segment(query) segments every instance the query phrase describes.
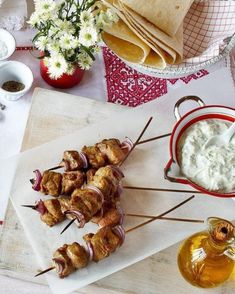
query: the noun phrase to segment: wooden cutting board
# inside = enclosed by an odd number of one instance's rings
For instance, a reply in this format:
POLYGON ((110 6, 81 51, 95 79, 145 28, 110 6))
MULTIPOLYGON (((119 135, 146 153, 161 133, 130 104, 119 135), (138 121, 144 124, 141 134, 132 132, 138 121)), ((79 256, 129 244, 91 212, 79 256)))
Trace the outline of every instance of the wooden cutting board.
MULTIPOLYGON (((109 103, 104 103, 85 98, 48 90, 36 88, 32 100, 32 104, 22 145, 22 151, 23 151, 70 133, 91 124, 99 124, 100 121, 126 110, 125 107, 120 106, 109 103)), ((114 294, 123 293, 151 294, 162 293, 186 294, 191 293, 205 293, 205 290, 192 287, 183 280, 178 271, 176 260, 178 244, 169 248, 144 260, 107 277, 77 292, 78 293, 114 294)), ((12 278, 28 281, 28 288, 33 287, 33 283, 44 285, 47 284, 44 277, 33 278, 33 274, 37 272, 38 266, 31 248, 26 238, 22 227, 18 220, 14 210, 10 202, 8 208, 5 225, 2 230, 2 234, 0 242, 0 274, 12 278)), ((233 293, 230 282, 219 288, 212 290, 215 293, 233 293)), ((10 293, 27 293, 22 289, 15 289, 10 293)), ((48 291, 44 286, 44 293, 48 291)), ((156 234, 156 239, 161 237, 156 234)))

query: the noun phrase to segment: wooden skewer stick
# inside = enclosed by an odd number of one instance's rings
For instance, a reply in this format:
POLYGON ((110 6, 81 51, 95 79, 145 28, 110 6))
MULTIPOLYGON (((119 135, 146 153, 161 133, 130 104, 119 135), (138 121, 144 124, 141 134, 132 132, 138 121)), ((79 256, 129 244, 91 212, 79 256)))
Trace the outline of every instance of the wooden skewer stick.
POLYGON ((149 142, 157 140, 163 138, 170 136, 171 136, 171 133, 167 133, 167 134, 162 135, 151 138, 144 140, 141 141, 136 144, 138 145, 143 144, 149 142))
POLYGON ((119 165, 118 164, 119 168, 126 160, 132 152, 141 139, 147 129, 153 118, 154 117, 150 117, 150 118, 142 131, 137 139, 133 145, 131 149, 126 155, 119 165))
POLYGON ((164 216, 169 213, 183 205, 194 198, 195 196, 193 195, 177 205, 163 213, 155 217, 150 219, 150 220, 144 222, 126 231, 126 233, 128 233, 136 229, 141 227, 154 221, 159 218, 164 216))
MULTIPOLYGON (((135 145, 138 145, 153 141, 163 138, 167 137, 171 135, 171 133, 167 133, 167 134, 162 135, 151 138, 144 140, 140 141, 135 145)), ((47 170, 50 171, 56 170, 62 168, 63 168, 63 166, 59 166, 61 165, 57 166, 56 166, 49 169, 47 170)), ((30 179, 30 181, 33 185, 34 183, 34 179, 30 179)))
POLYGON ((123 186, 124 189, 134 190, 138 190, 155 191, 167 192, 171 192, 188 193, 201 194, 204 192, 190 190, 186 190, 172 189, 156 188, 141 187, 129 186, 123 186))
MULTIPOLYGON (((181 218, 166 217, 162 216, 164 217, 160 217, 157 219, 162 220, 176 221, 185 222, 200 223, 204 223, 204 220, 193 219, 181 218)), ((126 215, 124 216, 145 218, 149 218, 151 219, 156 218, 156 216, 146 215, 135 214, 131 214, 127 213, 128 214, 124 214, 126 215)))
POLYGON ((52 266, 52 267, 46 269, 42 271, 35 275, 35 277, 37 277, 50 271, 56 268, 54 267, 56 266, 52 266))
POLYGON ((34 210, 36 210, 36 205, 20 205, 23 207, 30 208, 34 210))
POLYGON ((60 234, 63 234, 73 223, 74 221, 75 223, 76 218, 75 218, 71 220, 65 227, 61 232, 60 234))
MULTIPOLYGON (((177 205, 163 213, 155 217, 154 217, 149 220, 130 229, 125 231, 126 234, 139 228, 151 222, 156 220, 157 219, 161 218, 165 215, 178 208, 194 198, 195 197, 194 195, 190 197, 177 205)), ((39 276, 52 270, 55 269, 55 266, 53 266, 38 273, 35 277, 39 276)))

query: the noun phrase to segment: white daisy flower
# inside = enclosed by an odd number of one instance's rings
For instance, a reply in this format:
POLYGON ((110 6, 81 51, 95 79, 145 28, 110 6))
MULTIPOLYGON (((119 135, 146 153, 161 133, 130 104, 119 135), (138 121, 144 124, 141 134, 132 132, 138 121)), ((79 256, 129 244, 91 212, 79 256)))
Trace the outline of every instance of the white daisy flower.
POLYGON ((48 72, 51 79, 56 79, 60 78, 63 74, 67 72, 68 67, 68 63, 67 62, 63 56, 64 55, 58 54, 54 54, 49 58, 48 63, 48 72))
POLYGON ((76 68, 73 64, 69 63, 68 66, 66 73, 69 75, 73 75, 75 71, 76 68))
POLYGON ((68 50, 77 48, 79 44, 79 42, 77 38, 76 39, 73 35, 67 34, 63 34, 65 35, 62 35, 59 42, 62 49, 68 50))
POLYGON ((49 44, 49 40, 46 36, 42 36, 38 38, 34 43, 36 48, 37 48, 41 51, 43 51, 47 49, 47 45, 49 44))
POLYGON ((31 14, 29 21, 26 22, 31 25, 33 27, 34 27, 38 24, 40 23, 40 15, 36 12, 35 12, 31 14))
POLYGON ((53 42, 49 42, 49 44, 47 46, 47 50, 48 50, 50 54, 56 54, 60 53, 61 48, 59 42, 55 41, 56 42, 51 41, 53 42))
POLYGON ((56 19, 54 23, 55 23, 55 24, 60 30, 62 34, 62 32, 65 33, 72 34, 72 36, 75 32, 75 29, 73 25, 71 24, 72 23, 66 20, 56 19))
POLYGON ((86 27, 82 27, 79 34, 79 42, 86 47, 89 47, 95 45, 95 44, 98 40, 98 34, 96 28, 91 26, 88 27, 84 26, 86 27))
POLYGON ((41 14, 51 12, 55 10, 56 8, 56 2, 53 0, 36 0, 35 3, 35 10, 39 12, 41 14))
POLYGON ((87 11, 82 11, 80 15, 80 20, 82 25, 86 25, 91 26, 93 25, 95 20, 91 12, 87 11))
POLYGON ((92 58, 86 53, 80 53, 78 56, 78 63, 81 69, 88 70, 89 70, 93 62, 92 58))

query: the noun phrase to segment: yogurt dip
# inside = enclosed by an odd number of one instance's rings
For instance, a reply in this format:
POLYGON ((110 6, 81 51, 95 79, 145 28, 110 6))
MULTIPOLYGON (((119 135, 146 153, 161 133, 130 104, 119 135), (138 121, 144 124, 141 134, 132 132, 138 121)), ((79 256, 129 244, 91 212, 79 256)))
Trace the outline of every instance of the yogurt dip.
POLYGON ((221 146, 212 145, 205 149, 203 147, 204 145, 210 137, 224 133, 231 125, 233 123, 219 119, 209 119, 207 120, 203 120, 196 123, 189 127, 184 133, 180 139, 177 152, 182 174, 184 175, 193 182, 202 187, 210 191, 216 191, 224 193, 230 193, 235 191, 235 135, 227 145, 221 146))

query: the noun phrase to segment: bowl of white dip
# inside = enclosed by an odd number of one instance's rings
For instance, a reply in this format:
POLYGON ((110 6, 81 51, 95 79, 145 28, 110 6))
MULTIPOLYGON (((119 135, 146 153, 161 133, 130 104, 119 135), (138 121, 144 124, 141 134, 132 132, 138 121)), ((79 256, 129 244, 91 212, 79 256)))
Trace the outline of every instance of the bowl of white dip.
POLYGON ((200 98, 195 96, 187 96, 180 99, 175 106, 175 114, 177 122, 171 135, 170 144, 170 155, 171 157, 164 170, 165 178, 170 181, 190 185, 200 192, 219 197, 235 197, 235 135, 227 145, 221 146, 212 145, 207 148, 204 147, 207 140, 213 136, 222 134, 228 129, 235 120, 235 108, 217 105, 212 105, 206 106, 200 98), (179 111, 180 105, 187 100, 195 100, 200 106, 187 113, 181 117, 179 111))

